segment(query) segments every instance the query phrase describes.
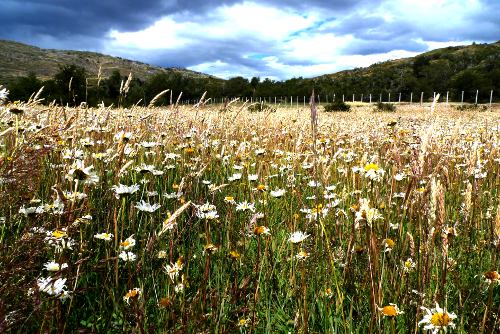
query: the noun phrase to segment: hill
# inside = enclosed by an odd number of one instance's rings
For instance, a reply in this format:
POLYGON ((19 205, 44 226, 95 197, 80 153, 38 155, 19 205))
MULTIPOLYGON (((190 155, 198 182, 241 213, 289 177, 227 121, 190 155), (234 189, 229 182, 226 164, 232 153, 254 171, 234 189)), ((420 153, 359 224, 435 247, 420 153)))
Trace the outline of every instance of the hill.
POLYGON ((4 40, 0 40, 0 79, 0 83, 7 83, 12 82, 15 78, 27 76, 30 73, 34 73, 39 79, 44 80, 50 79, 58 72, 60 67, 67 65, 75 65, 84 68, 89 77, 96 76, 101 65, 102 69, 102 76, 107 77, 111 75, 112 71, 119 70, 122 75, 125 76, 132 72, 135 77, 143 81, 155 74, 162 73, 178 73, 185 77, 196 78, 214 78, 214 77, 201 73, 184 69, 176 68, 165 68, 154 66, 139 62, 93 52, 64 50, 44 49, 16 42, 4 40))
POLYGON ((0 40, 0 83, 6 84, 11 91, 10 99, 23 101, 44 84, 46 102, 55 100, 63 104, 70 100, 74 103, 83 100, 92 105, 102 100, 107 103, 116 103, 121 81, 132 71, 134 77, 127 103, 137 102, 140 98, 145 104, 163 89, 170 89, 176 92, 183 92, 183 98, 189 100, 198 99, 206 90, 209 97, 215 98, 228 97, 236 97, 309 96, 313 88, 321 96, 341 95, 363 97, 367 102, 369 94, 388 96, 401 94, 401 101, 408 101, 411 94, 423 92, 426 100, 432 97, 434 92, 449 93, 450 101, 461 101, 462 90, 466 101, 473 102, 479 89, 478 102, 489 101, 491 89, 494 91, 494 100, 497 101, 500 88, 500 41, 489 44, 477 44, 437 49, 409 58, 398 59, 374 64, 368 67, 342 71, 311 78, 294 78, 282 81, 276 81, 268 79, 235 77, 225 80, 205 74, 178 68, 161 68, 138 62, 91 52, 54 50, 43 49, 14 42, 0 40), (68 79, 78 76, 76 72, 67 73, 62 77, 52 80, 62 66, 75 65, 86 70, 79 82, 81 91, 78 99, 67 97, 68 79), (108 78, 102 87, 90 87, 94 91, 85 91, 87 79, 96 78, 99 66, 102 66, 102 77, 108 78), (34 73, 38 78, 24 78, 30 73, 34 73), (119 70, 121 76, 111 75, 114 70, 119 70))
POLYGON ((331 91, 335 90, 352 93, 384 92, 430 92, 435 91, 439 92, 452 91, 456 92, 461 91, 470 92, 478 89, 488 95, 490 90, 498 90, 500 86, 500 41, 489 44, 474 44, 466 46, 449 47, 438 49, 423 53, 415 57, 392 60, 372 65, 368 67, 343 71, 332 74, 323 75, 312 79, 316 85, 325 86, 331 91))

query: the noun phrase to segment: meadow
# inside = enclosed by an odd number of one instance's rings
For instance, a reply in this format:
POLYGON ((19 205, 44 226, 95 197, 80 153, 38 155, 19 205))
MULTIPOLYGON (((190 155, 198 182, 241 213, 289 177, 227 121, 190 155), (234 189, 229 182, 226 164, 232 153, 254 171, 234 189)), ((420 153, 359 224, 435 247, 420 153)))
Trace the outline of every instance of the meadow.
POLYGON ((316 122, 309 108, 278 107, 276 111, 250 112, 245 104, 121 108, 74 108, 42 105, 33 102, 3 105, 0 110, 0 332, 25 333, 440 333, 494 333, 500 331, 500 276, 498 272, 500 243, 500 110, 459 111, 442 103, 431 105, 398 105, 396 112, 376 112, 367 104, 354 105, 351 112, 326 112, 318 105, 316 122))

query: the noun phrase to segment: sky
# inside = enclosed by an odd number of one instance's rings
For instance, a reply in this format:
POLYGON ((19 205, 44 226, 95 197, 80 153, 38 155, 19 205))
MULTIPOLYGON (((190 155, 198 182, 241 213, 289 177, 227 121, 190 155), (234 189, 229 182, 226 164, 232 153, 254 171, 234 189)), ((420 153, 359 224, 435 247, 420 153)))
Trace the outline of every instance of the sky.
POLYGON ((365 67, 377 62, 411 56, 440 47, 497 41, 500 37, 500 0, 357 0, 292 0, 288 1, 268 0, 241 1, 235 0, 48 0, 0 0, 0 39, 7 39, 47 48, 94 51, 166 67, 181 67, 225 78, 240 76, 250 78, 254 76, 279 80, 295 77, 310 77, 358 67, 365 67))

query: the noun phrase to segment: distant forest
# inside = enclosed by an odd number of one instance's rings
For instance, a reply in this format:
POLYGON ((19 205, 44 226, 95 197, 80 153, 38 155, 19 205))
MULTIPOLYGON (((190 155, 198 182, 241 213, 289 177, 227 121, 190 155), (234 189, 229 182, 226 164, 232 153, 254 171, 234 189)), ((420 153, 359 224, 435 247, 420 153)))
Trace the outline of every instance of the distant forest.
MULTIPOLYGON (((137 103, 145 106, 161 91, 169 89, 173 92, 173 104, 182 91, 181 101, 194 101, 207 92, 206 98, 240 98, 266 99, 298 97, 300 101, 314 89, 317 94, 332 99, 334 93, 339 100, 343 94, 348 101, 355 93, 355 100, 359 101, 362 93, 364 102, 373 94, 373 101, 378 101, 381 93, 385 102, 390 92, 392 101, 397 101, 401 92, 401 101, 408 101, 413 92, 413 101, 419 100, 422 91, 426 101, 432 98, 434 91, 444 95, 449 91, 451 101, 460 101, 463 90, 465 102, 474 102, 476 90, 480 90, 478 102, 488 102, 493 89, 494 101, 498 101, 500 84, 500 47, 498 43, 473 45, 466 47, 452 47, 431 51, 415 57, 375 64, 369 67, 345 71, 313 78, 294 78, 282 81, 276 81, 268 79, 235 77, 225 80, 212 77, 197 78, 184 75, 180 73, 160 73, 153 75, 144 81, 132 77, 126 95, 122 88, 127 79, 116 70, 109 77, 100 79, 88 76, 84 69, 76 65, 61 66, 59 71, 51 80, 40 81, 35 74, 17 78, 8 85, 10 100, 26 101, 44 85, 42 96, 45 103, 55 102, 61 105, 74 106, 86 101, 89 106, 96 106, 102 102, 127 107, 137 103)), ((156 105, 167 105, 171 103, 170 94, 165 94, 156 105)))

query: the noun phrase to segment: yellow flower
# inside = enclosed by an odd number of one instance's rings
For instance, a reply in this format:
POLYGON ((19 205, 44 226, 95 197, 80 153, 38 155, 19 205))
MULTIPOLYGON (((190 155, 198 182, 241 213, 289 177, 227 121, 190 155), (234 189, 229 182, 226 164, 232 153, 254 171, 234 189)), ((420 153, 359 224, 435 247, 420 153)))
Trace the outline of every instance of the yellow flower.
POLYGON ((248 327, 250 322, 250 320, 249 319, 241 318, 243 319, 239 319, 238 324, 237 326, 240 327, 248 327))
POLYGON ((432 315, 430 322, 435 326, 447 326, 452 320, 448 313, 441 312, 437 312, 432 315))
POLYGON ((257 186, 257 190, 260 191, 265 191, 267 188, 264 184, 260 184, 257 186))
POLYGON ((310 255, 311 254, 301 249, 296 255, 295 257, 299 260, 303 260, 307 259, 310 255))
POLYGON ((59 239, 64 237, 68 234, 66 232, 59 230, 55 230, 52 234, 53 237, 57 239, 59 239))
POLYGON ((253 231, 255 235, 270 235, 270 229, 264 226, 256 226, 253 231))
POLYGON ((389 238, 385 239, 384 239, 383 243, 385 247, 384 252, 386 252, 390 251, 394 248, 395 244, 395 241, 389 238))
POLYGON ((232 251, 229 253, 229 257, 233 258, 231 259, 235 259, 235 260, 240 258, 241 257, 241 253, 240 255, 237 251, 232 251))
POLYGON ((379 309, 383 316, 388 317, 394 317, 405 312, 400 311, 397 305, 396 304, 388 303, 390 304, 379 309))
POLYGON ((204 252, 206 252, 210 254, 216 252, 218 249, 218 247, 211 243, 207 244, 204 248, 204 252))
POLYGON ((496 271, 491 271, 484 273, 483 278, 489 283, 496 282, 500 282, 500 274, 496 271))
POLYGON ((169 298, 165 297, 164 297, 162 298, 161 298, 159 302, 159 306, 163 308, 167 308, 167 307, 171 306, 171 302, 169 298))
POLYGON ((364 166, 365 173, 366 172, 367 172, 371 170, 377 171, 379 170, 379 166, 377 164, 371 163, 364 166))
POLYGON ((403 271, 406 273, 408 273, 414 269, 416 265, 412 259, 410 258, 409 258, 404 262, 403 267, 403 271))
POLYGON ((124 297, 123 298, 128 304, 130 299, 131 298, 135 298, 139 296, 141 292, 139 288, 135 288, 133 289, 128 291, 124 297))

